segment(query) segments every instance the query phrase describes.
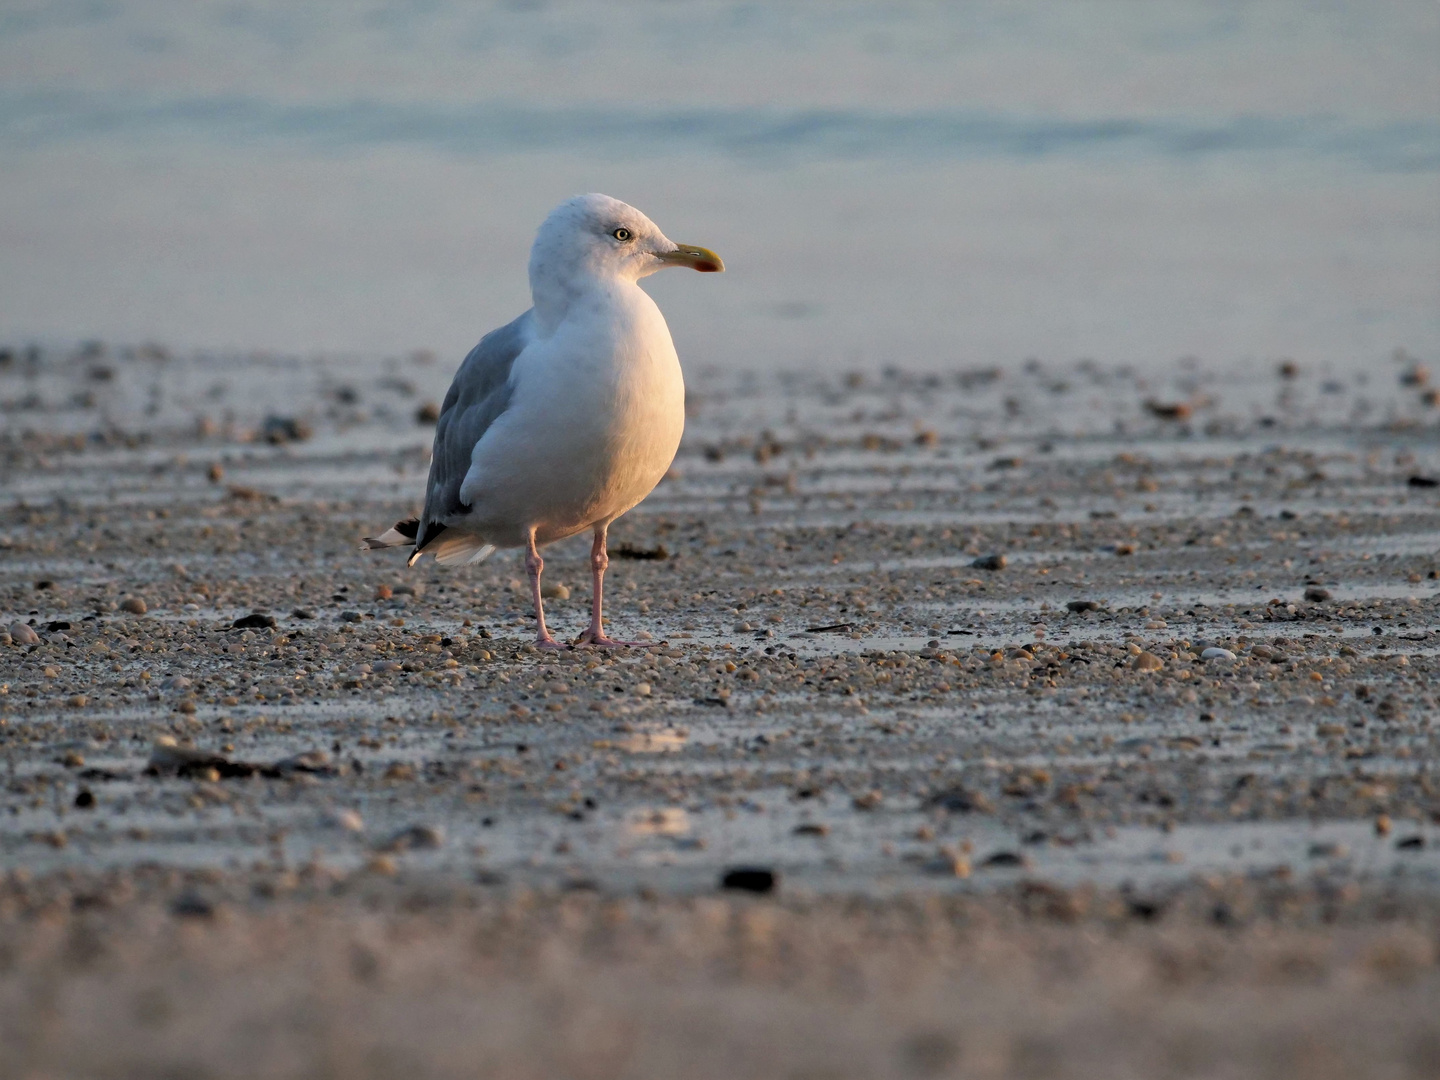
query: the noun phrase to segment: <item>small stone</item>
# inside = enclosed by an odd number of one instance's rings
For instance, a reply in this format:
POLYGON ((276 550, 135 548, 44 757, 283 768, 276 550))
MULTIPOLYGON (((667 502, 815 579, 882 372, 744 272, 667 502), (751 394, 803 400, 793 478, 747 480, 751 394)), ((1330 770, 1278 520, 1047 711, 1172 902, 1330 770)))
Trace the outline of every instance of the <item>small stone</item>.
POLYGON ((200 894, 192 890, 188 890, 175 898, 170 905, 171 913, 177 917, 208 919, 213 917, 215 913, 215 905, 200 894))
POLYGON ((207 470, 207 476, 210 482, 217 484, 223 481, 225 474, 224 468, 218 463, 212 463, 207 470))
POLYGON ((1304 594, 1304 599, 1308 602, 1320 603, 1329 600, 1332 594, 1329 590, 1322 587, 1312 586, 1305 589, 1304 594))
POLYGON ((1008 851, 1000 851, 992 854, 983 860, 980 864, 982 868, 1011 868, 1028 866, 1029 861, 1027 857, 1019 853, 1008 851))
POLYGON ((381 849, 386 852, 401 852, 411 850, 431 850, 441 848, 445 842, 445 833, 442 827, 429 824, 414 824, 395 834, 381 849))
POLYGON ((651 685, 647 682, 642 682, 637 684, 633 688, 633 693, 638 696, 647 697, 651 695, 652 691, 651 685))
POLYGON ((380 876, 392 877, 396 875, 398 868, 396 862, 391 856, 384 854, 377 854, 368 861, 365 868, 367 872, 380 876))
POLYGON ((67 705, 72 708, 84 708, 88 703, 88 696, 84 694, 76 694, 67 698, 67 705))
POLYGON ((297 418, 272 415, 265 418, 259 434, 267 442, 273 445, 279 445, 291 442, 305 441, 311 436, 312 430, 306 422, 297 418))
POLYGON ((418 407, 415 415, 417 423, 424 425, 432 425, 437 424, 441 413, 440 406, 434 402, 427 402, 418 407))
POLYGON ((1392 830, 1392 821, 1388 814, 1382 813, 1375 818, 1374 825, 1374 831, 1379 836, 1388 836, 1392 830))
POLYGON ((1002 553, 994 553, 978 557, 970 563, 972 568, 990 571, 998 571, 1003 569, 1007 566, 1008 560, 1006 555, 1002 553))
POLYGON ((1101 610, 1101 604, 1093 600, 1075 600, 1067 602, 1066 606, 1069 611, 1073 613, 1087 613, 1101 610))
POLYGON ((72 804, 78 809, 85 810, 94 809, 97 803, 95 796, 89 789, 82 788, 77 794, 72 804))
POLYGON ((1134 555, 1137 549, 1135 544, 1127 542, 1114 544, 1114 553, 1117 557, 1121 557, 1134 555))
POLYGON ((1193 411, 1191 404, 1184 402, 1162 402, 1152 399, 1145 402, 1145 407, 1153 415, 1164 420, 1184 420, 1189 418, 1193 411))
POLYGON ((1149 652, 1142 652, 1135 656, 1132 662, 1132 666, 1135 670, 1144 671, 1157 671, 1163 669, 1164 663, 1160 658, 1149 652))
POLYGON ((274 629, 277 625, 277 621, 273 616, 260 612, 252 612, 251 614, 238 618, 232 622, 231 629, 274 629))
POLYGON ((722 889, 744 891, 759 894, 767 894, 775 890, 778 884, 778 875, 773 869, 751 866, 730 868, 723 873, 720 884, 722 889))
POLYGON ((541 592, 543 598, 564 600, 570 598, 570 590, 566 585, 558 583, 544 585, 541 592))
POLYGON ((345 808, 331 812, 325 819, 326 824, 332 827, 341 829, 348 832, 359 833, 364 831, 365 827, 363 819, 359 813, 353 809, 345 808))
POLYGON ((946 845, 941 847, 937 857, 929 868, 934 872, 961 879, 968 878, 972 870, 971 862, 967 855, 956 847, 946 845))
POLYGON ((925 805, 929 808, 942 809, 951 813, 990 813, 994 811, 994 805, 984 793, 962 788, 954 788, 933 795, 926 800, 925 805))
POLYGON ((125 612, 136 615, 143 615, 147 613, 148 609, 147 603, 142 597, 135 596, 125 598, 120 604, 120 609, 125 612))
POLYGON ((85 762, 84 756, 75 751, 68 751, 63 757, 61 763, 68 768, 78 768, 84 766, 85 762))
POLYGON ((28 625, 17 621, 11 624, 9 628, 10 635, 14 644, 24 646, 37 645, 41 644, 41 639, 34 629, 28 625))
POLYGON ((1205 662, 1226 661, 1234 661, 1236 658, 1236 654, 1228 649, 1213 646, 1204 649, 1200 655, 1200 659, 1205 662))

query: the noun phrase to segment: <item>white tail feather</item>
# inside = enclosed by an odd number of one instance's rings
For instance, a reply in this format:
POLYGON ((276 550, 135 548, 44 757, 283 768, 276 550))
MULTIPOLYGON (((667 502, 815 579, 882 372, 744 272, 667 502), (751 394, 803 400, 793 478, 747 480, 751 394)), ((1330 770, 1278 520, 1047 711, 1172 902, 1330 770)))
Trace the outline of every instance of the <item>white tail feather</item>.
POLYGON ((413 546, 415 538, 406 536, 393 527, 377 537, 364 537, 362 550, 370 550, 403 546, 413 546))
POLYGON ((494 545, 486 544, 476 536, 462 535, 443 535, 425 548, 425 553, 433 556, 438 565, 453 565, 479 562, 495 551, 494 545))

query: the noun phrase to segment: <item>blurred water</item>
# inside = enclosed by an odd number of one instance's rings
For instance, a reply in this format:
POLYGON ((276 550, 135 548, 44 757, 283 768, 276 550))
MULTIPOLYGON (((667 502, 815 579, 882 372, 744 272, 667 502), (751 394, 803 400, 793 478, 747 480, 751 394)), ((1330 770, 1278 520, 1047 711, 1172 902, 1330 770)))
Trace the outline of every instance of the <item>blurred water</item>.
POLYGON ((523 267, 532 229, 551 205, 576 191, 601 189, 645 208, 671 236, 719 249, 732 271, 719 279, 665 274, 653 282, 687 362, 742 367, 921 367, 1085 356, 1152 364, 1191 354, 1219 362, 1286 355, 1334 369, 1379 363, 1398 345, 1433 357, 1440 341, 1440 9, 1433 2, 942 4, 548 3, 7 3, 0 5, 0 338, 163 340, 176 345, 379 351, 426 345, 458 357, 480 333, 527 306, 523 267))

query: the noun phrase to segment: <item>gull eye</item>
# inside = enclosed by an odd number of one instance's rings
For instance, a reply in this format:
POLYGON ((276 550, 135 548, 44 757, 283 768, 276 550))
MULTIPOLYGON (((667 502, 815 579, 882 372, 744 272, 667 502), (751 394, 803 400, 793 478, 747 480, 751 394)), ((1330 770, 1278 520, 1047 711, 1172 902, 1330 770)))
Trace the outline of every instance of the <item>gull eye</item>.
POLYGON ((628 229, 623 227, 618 227, 611 234, 616 240, 622 243, 630 241, 633 237, 633 233, 628 229))

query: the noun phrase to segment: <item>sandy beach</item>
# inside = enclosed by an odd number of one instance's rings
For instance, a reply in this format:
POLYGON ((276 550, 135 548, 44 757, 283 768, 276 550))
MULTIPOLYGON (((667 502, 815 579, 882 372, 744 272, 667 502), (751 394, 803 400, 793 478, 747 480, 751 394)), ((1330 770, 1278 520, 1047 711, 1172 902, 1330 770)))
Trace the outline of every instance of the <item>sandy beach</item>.
MULTIPOLYGON (((425 353, 380 358, 186 354, 99 346, 0 352, 0 1044, 0 1076, 873 1077, 1433 1076, 1440 1067, 1440 714, 1440 443, 1429 373, 1410 356, 1341 379, 1293 364, 1135 371, 1093 363, 837 375, 691 373, 687 436, 670 478, 613 530, 608 611, 615 634, 653 639, 646 650, 536 652, 516 552, 456 572, 359 549, 359 539, 416 508, 447 364, 425 353)), ((558 637, 583 629, 589 596, 583 541, 547 551, 548 615, 558 637)))

